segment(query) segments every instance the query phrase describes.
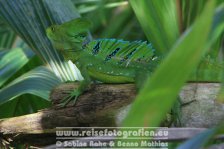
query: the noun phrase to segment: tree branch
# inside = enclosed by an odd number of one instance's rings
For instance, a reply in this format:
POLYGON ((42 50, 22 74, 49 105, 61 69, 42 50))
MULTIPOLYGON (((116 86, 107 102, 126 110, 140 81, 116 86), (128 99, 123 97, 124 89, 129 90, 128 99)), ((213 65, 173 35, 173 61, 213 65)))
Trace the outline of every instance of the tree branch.
POLYGON ((133 100, 136 94, 135 87, 133 84, 118 84, 114 85, 104 84, 97 84, 93 85, 89 88, 87 92, 81 95, 74 106, 70 102, 66 107, 62 108, 57 107, 59 102, 60 104, 60 100, 67 96, 74 88, 77 88, 78 84, 70 83, 66 83, 68 84, 63 84, 55 88, 50 95, 50 99, 52 100, 53 104, 51 108, 42 110, 36 113, 22 116, 5 119, 0 120, 0 134, 2 133, 6 137, 11 137, 14 141, 18 140, 22 140, 28 142, 36 144, 43 143, 55 143, 55 127, 76 127, 80 126, 84 127, 99 126, 116 126, 116 114, 121 108, 126 106, 130 104, 133 100), (45 137, 48 136, 54 140, 43 140, 37 141, 37 135, 40 139, 41 136, 45 137), (17 134, 17 136, 13 135, 17 134))

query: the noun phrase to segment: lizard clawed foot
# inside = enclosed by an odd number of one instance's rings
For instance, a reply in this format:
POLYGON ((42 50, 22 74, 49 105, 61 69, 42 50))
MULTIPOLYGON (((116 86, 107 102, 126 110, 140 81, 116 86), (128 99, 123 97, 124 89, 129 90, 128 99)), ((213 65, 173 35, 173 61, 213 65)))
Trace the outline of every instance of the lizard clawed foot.
POLYGON ((73 101, 72 105, 74 106, 75 105, 78 98, 81 94, 82 93, 78 90, 74 90, 74 91, 69 94, 71 95, 66 96, 62 101, 62 103, 57 106, 61 107, 65 107, 69 102, 73 101))

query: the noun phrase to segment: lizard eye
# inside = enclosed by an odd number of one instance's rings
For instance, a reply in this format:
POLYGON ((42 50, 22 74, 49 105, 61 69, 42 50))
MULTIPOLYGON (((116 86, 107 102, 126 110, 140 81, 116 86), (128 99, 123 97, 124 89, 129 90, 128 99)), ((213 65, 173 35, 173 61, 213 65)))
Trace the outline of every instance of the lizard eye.
POLYGON ((51 31, 54 32, 55 30, 55 28, 53 27, 51 27, 51 31))

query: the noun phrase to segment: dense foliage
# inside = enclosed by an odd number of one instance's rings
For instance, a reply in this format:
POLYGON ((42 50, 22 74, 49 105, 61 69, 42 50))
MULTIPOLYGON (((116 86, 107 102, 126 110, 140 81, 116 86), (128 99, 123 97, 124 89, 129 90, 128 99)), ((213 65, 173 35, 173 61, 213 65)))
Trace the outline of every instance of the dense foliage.
MULTIPOLYGON (((148 80, 146 84, 137 97, 129 114, 124 122, 124 126, 158 126, 161 121, 167 112, 172 106, 182 86, 188 81, 196 81, 217 82, 224 81, 222 76, 223 64, 224 14, 224 3, 220 0, 156 0, 152 1, 146 0, 96 0, 92 1, 86 0, 20 0, 12 1, 0 0, 0 118, 16 116, 34 112, 41 108, 49 106, 49 94, 52 88, 57 85, 68 80, 72 81, 81 79, 80 72, 70 63, 64 62, 62 56, 55 50, 46 36, 45 29, 52 24, 59 24, 80 16, 87 18, 91 21, 93 25, 90 31, 89 38, 116 38, 128 40, 146 40, 152 43, 158 54, 164 57, 163 62, 148 80)), ((224 100, 224 89, 221 89, 219 97, 220 102, 224 100)))

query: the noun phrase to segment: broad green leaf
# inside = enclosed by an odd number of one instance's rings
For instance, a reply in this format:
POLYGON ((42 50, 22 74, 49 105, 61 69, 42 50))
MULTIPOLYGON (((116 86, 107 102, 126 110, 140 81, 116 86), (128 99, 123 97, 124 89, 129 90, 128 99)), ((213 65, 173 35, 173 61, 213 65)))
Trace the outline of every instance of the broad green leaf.
POLYGON ((25 65, 34 54, 31 50, 18 48, 13 49, 9 50, 4 50, 0 51, 0 87, 14 74, 25 65))
POLYGON ((45 29, 49 26, 53 24, 59 24, 77 17, 79 17, 79 15, 75 8, 73 4, 70 0, 21 0, 12 1, 0 0, 0 15, 4 20, 7 24, 8 23, 19 35, 31 48, 51 69, 59 78, 64 81, 69 80, 73 80, 78 79, 74 75, 69 66, 62 61, 62 58, 52 46, 50 42, 46 36, 45 29))
POLYGON ((147 81, 145 85, 138 95, 128 115, 124 121, 123 126, 149 126, 151 127, 159 125, 161 121, 165 116, 168 111, 169 111, 176 100, 177 95, 187 79, 200 60, 200 59, 209 47, 211 45, 212 37, 208 37, 210 30, 214 11, 215 1, 208 1, 208 2, 203 12, 190 29, 188 29, 176 43, 173 47, 170 52, 166 58, 151 77, 147 81))
POLYGON ((153 45, 156 50, 162 53, 167 52, 172 46, 175 42, 179 36, 179 32, 177 16, 176 4, 174 0, 130 0, 130 3, 144 31, 146 36, 148 39, 153 45))
POLYGON ((42 67, 38 67, 27 73, 23 75, 16 79, 6 86, 0 90, 0 104, 2 104, 6 102, 7 101, 14 99, 14 98, 24 94, 32 94, 40 97, 46 100, 49 100, 49 96, 51 89, 60 83, 62 82, 49 70, 45 67, 41 66, 42 67))

